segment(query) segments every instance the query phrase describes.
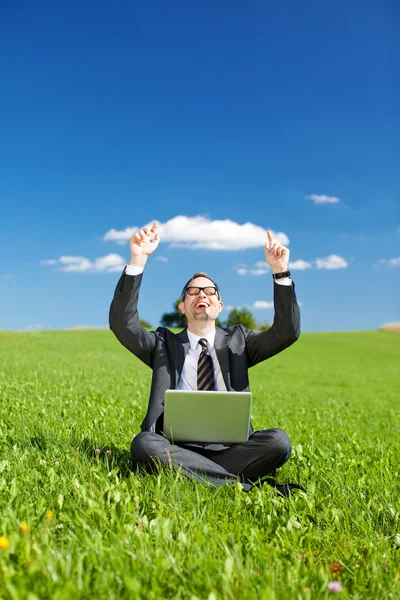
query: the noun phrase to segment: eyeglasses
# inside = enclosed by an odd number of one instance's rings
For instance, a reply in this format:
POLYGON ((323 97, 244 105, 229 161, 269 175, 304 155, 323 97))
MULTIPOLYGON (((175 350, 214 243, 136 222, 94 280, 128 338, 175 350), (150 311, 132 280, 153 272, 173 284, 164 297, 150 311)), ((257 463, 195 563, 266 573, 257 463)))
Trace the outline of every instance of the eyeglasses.
POLYGON ((186 293, 191 296, 193 296, 197 295, 202 291, 208 296, 217 295, 219 298, 219 293, 217 289, 214 287, 210 286, 204 287, 190 286, 185 289, 185 293, 186 293))

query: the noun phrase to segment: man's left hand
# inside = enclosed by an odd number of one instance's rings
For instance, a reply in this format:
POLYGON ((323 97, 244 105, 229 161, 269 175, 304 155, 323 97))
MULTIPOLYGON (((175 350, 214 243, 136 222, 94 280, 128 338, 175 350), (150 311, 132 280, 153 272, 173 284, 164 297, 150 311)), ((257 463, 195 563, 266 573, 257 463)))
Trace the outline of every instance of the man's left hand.
POLYGON ((277 240, 273 238, 270 230, 267 231, 268 240, 265 244, 265 255, 266 261, 271 268, 273 273, 283 272, 287 270, 288 266, 290 253, 289 249, 282 245, 277 240))

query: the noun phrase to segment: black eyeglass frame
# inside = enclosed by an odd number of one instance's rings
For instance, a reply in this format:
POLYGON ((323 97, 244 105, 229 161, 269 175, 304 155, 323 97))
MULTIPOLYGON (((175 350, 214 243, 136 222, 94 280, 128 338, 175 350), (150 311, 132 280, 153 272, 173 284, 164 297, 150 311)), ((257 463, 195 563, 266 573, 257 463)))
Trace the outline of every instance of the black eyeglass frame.
POLYGON ((194 296, 198 295, 203 290, 206 296, 211 296, 216 295, 219 300, 220 298, 220 294, 218 288, 214 286, 206 286, 202 287, 198 286, 190 286, 186 287, 182 296, 183 300, 186 294, 194 296), (196 289, 199 291, 195 294, 191 294, 187 291, 191 289, 196 289), (211 294, 208 294, 204 291, 207 289, 213 289, 215 293, 211 294))

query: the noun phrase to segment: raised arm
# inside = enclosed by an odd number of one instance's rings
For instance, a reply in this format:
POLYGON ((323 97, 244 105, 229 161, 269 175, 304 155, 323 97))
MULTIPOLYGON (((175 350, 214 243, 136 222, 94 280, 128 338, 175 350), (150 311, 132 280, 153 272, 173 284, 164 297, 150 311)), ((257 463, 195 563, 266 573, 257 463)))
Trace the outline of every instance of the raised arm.
MULTIPOLYGON (((274 322, 270 329, 259 333, 246 330, 246 346, 249 358, 249 366, 252 366, 282 351, 296 341, 300 334, 300 313, 296 298, 294 285, 289 276, 284 276, 274 281, 274 322)), ((273 276, 287 271, 290 253, 289 249, 273 238, 271 231, 267 231, 268 240, 265 244, 265 259, 271 268, 273 276)))
POLYGON ((140 324, 137 306, 140 286, 142 278, 142 272, 148 258, 157 248, 160 240, 155 221, 151 228, 144 228, 130 237, 130 245, 131 257, 129 265, 136 268, 137 273, 133 275, 123 273, 117 285, 112 303, 110 308, 109 319, 110 328, 123 345, 148 366, 152 367, 153 350, 156 342, 156 334, 145 330, 140 324))

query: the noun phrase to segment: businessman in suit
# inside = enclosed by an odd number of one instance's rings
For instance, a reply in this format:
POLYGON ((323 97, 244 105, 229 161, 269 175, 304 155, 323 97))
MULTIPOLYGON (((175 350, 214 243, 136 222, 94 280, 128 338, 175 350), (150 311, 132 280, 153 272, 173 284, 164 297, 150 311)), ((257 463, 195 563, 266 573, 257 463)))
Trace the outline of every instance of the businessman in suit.
MULTIPOLYGON (((297 340, 300 334, 299 310, 292 281, 288 272, 289 250, 273 238, 270 230, 265 245, 265 258, 272 271, 274 282, 274 322, 269 330, 258 333, 252 332, 240 325, 224 329, 215 326, 215 321, 223 307, 220 291, 216 283, 205 273, 196 273, 184 286, 179 309, 186 317, 188 326, 177 335, 162 326, 150 333, 139 324, 138 297, 144 269, 149 256, 157 249, 160 239, 156 221, 151 228, 145 228, 133 235, 130 240, 131 259, 118 282, 110 310, 110 328, 123 345, 153 370, 152 381, 147 413, 141 426, 141 431, 132 441, 131 450, 132 464, 153 468, 159 463, 178 469, 190 478, 216 486, 240 480, 245 491, 284 464, 291 454, 291 446, 287 434, 279 428, 254 431, 250 425, 249 440, 238 444, 173 444, 162 435, 164 394, 167 389, 212 389, 220 391, 249 391, 248 369, 280 352, 297 340), (198 365, 208 362, 207 388, 200 387, 198 365)), ((292 487, 301 487, 294 483, 280 487, 272 478, 266 480, 284 494, 292 487)))

